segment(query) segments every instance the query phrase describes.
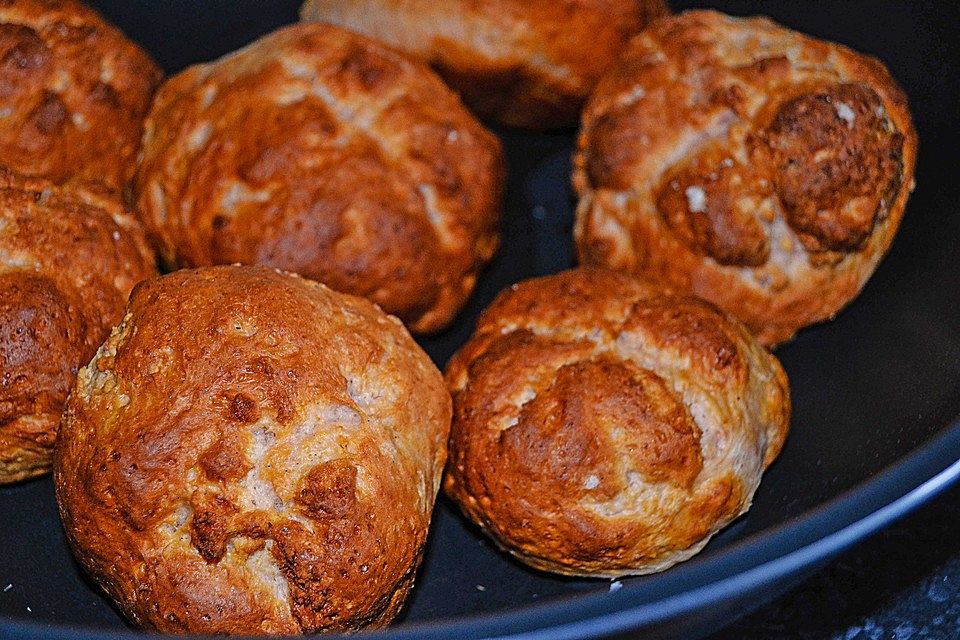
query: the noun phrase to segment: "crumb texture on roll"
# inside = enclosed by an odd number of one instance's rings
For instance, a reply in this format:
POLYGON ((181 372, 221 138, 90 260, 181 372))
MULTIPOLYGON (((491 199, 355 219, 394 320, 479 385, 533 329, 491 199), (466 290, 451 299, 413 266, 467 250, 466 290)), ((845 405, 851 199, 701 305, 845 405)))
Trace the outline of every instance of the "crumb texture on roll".
POLYGON ((432 71, 369 39, 330 26, 301 24, 287 27, 217 61, 187 69, 161 86, 145 126, 142 162, 134 185, 140 210, 169 267, 253 262, 293 271, 344 292, 367 297, 420 333, 436 331, 450 322, 471 292, 480 269, 496 249, 504 164, 499 141, 483 128, 432 71))
POLYGON ((162 73, 148 55, 95 12, 79 2, 68 0, 7 0, 0 3, 0 163, 22 174, 43 177, 60 184, 71 179, 98 183, 113 190, 120 191, 131 174, 139 144, 142 123, 162 73))
POLYGON ((128 295, 136 282, 156 275, 154 259, 139 225, 111 195, 73 186, 59 187, 40 179, 22 178, 0 169, 0 483, 13 482, 45 473, 50 470, 55 436, 65 400, 79 368, 86 364, 121 316, 128 295))
POLYGON ((601 81, 583 113, 573 180, 579 196, 575 234, 580 261, 645 275, 704 298, 737 315, 766 344, 782 343, 803 327, 832 317, 860 291, 893 241, 912 187, 917 141, 905 97, 880 61, 786 29, 764 18, 735 19, 710 11, 694 11, 662 19, 632 41, 620 60, 601 81))
POLYGON ((386 625, 398 612, 414 581, 445 459, 452 405, 440 373, 399 322, 363 299, 334 292, 318 283, 263 267, 220 267, 181 271, 144 283, 134 290, 122 321, 80 374, 65 413, 57 448, 54 478, 64 527, 78 560, 136 624, 164 632, 267 634, 352 630, 386 625))
POLYGON ((481 317, 475 335, 451 361, 445 375, 455 406, 445 490, 468 516, 506 550, 532 567, 561 574, 612 577, 661 571, 697 553, 713 534, 748 509, 764 469, 777 457, 789 429, 790 391, 781 365, 739 323, 708 304, 611 271, 580 269, 523 282, 502 293, 481 317))
POLYGON ((377 38, 434 67, 476 113, 508 125, 537 129, 575 126, 584 101, 601 75, 614 62, 627 41, 655 18, 668 12, 662 0, 307 0, 301 8, 302 19, 330 23, 377 38))

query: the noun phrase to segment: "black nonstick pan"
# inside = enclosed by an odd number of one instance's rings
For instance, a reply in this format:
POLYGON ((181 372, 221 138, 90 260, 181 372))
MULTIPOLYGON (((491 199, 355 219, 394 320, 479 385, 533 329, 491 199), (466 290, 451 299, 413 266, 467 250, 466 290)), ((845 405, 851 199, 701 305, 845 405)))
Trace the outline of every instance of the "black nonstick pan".
MULTIPOLYGON (((960 477, 960 117, 960 8, 953 2, 838 0, 810 2, 758 0, 715 2, 708 6, 739 15, 763 13, 788 26, 881 57, 909 96, 920 138, 917 187, 892 250, 860 297, 832 322, 803 331, 794 341, 776 350, 791 380, 794 402, 792 433, 779 460, 768 471, 750 512, 714 539, 699 556, 664 573, 614 582, 561 578, 528 570, 492 547, 444 498, 439 499, 426 555, 411 600, 395 625, 375 638, 572 638, 609 636, 694 639, 719 628, 784 591, 843 550, 912 509, 960 477)), ((51 481, 47 478, 0 489, 0 636, 22 638, 139 638, 74 564, 59 526, 51 481)), ((574 264, 571 237, 573 199, 569 185, 573 132, 546 135, 498 129, 508 154, 509 182, 505 205, 503 246, 453 329, 421 342, 440 366, 465 341, 480 310, 505 286, 523 278, 557 271, 574 264)), ((262 0, 100 0, 91 3, 134 39, 143 44, 169 72, 223 54, 296 17, 297 2, 262 0)), ((673 9, 686 8, 689 3, 673 1, 673 9)))

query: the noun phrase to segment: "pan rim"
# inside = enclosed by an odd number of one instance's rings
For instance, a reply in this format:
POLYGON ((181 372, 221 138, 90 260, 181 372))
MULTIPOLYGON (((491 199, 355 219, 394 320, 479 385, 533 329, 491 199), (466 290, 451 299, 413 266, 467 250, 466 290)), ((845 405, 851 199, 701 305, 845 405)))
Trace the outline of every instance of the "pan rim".
MULTIPOLYGON (((560 597, 515 609, 433 621, 416 621, 361 636, 373 640, 429 640, 443 638, 495 638, 505 640, 558 640, 599 636, 662 624, 716 604, 824 562, 919 507, 960 480, 960 414, 921 445, 861 483, 787 521, 733 543, 710 556, 672 569, 658 578, 668 585, 667 594, 651 598, 627 585, 614 592, 596 591, 560 597)), ((144 633, 133 630, 112 630, 84 625, 59 625, 0 617, 0 636, 36 640, 55 634, 59 637, 81 640, 112 638, 123 640, 142 638, 144 633)))

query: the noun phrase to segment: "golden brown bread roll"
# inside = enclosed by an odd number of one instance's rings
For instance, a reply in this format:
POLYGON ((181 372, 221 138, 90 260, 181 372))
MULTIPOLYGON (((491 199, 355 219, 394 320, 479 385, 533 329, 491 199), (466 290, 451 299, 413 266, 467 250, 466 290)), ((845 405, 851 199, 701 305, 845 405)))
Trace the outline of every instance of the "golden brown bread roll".
POLYGON ((78 369, 88 361, 122 315, 123 306, 133 285, 156 274, 154 259, 138 223, 111 196, 75 186, 58 187, 42 179, 19 177, 0 169, 0 483, 13 482, 45 473, 51 466, 54 440, 63 406, 78 369))
POLYGON ((655 18, 668 12, 662 0, 308 0, 301 7, 302 20, 332 23, 377 38, 434 67, 476 113, 508 125, 537 129, 575 126, 582 105, 600 76, 616 59, 627 40, 655 18))
POLYGON ((660 287, 604 270, 580 269, 524 282, 502 293, 481 317, 474 336, 449 363, 445 376, 455 404, 445 489, 467 515, 507 551, 534 568, 565 574, 609 577, 660 571, 699 552, 713 534, 748 509, 764 470, 778 455, 788 431, 790 408, 788 381, 778 362, 741 325, 697 298, 674 296, 660 287))
POLYGON ((894 239, 912 185, 917 142, 905 97, 880 62, 847 49, 787 30, 763 18, 737 19, 704 10, 662 19, 632 41, 619 62, 599 84, 584 112, 573 181, 580 198, 575 232, 580 261, 633 272, 698 295, 737 315, 766 345, 788 340, 802 327, 832 317, 859 292, 894 239))
POLYGON ((191 67, 162 85, 145 126, 143 157, 136 179, 136 193, 144 220, 168 266, 194 266, 227 263, 261 263, 300 273, 341 291, 366 296, 419 332, 435 331, 448 324, 472 291, 478 271, 495 251, 504 166, 500 146, 432 72, 377 43, 328 25, 290 25, 213 63, 191 67))
POLYGON ((143 283, 133 291, 123 321, 80 374, 64 415, 57 449, 54 480, 64 526, 77 558, 134 623, 165 632, 272 634, 384 626, 396 615, 414 581, 445 459, 451 408, 441 375, 396 318, 389 317, 367 301, 331 291, 323 285, 262 267, 223 266, 181 271, 143 283))
POLYGON ((9 0, 0 4, 0 163, 26 175, 42 176, 60 184, 72 178, 100 183, 113 190, 120 190, 131 175, 141 133, 141 126, 162 73, 148 55, 95 12, 79 2, 68 0, 9 0))

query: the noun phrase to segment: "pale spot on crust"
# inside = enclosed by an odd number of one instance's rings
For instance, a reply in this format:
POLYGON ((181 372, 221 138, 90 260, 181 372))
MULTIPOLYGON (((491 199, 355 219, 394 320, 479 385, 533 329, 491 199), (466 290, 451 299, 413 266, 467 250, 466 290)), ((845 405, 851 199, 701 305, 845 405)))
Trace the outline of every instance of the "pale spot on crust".
POLYGON ((105 56, 101 59, 99 79, 102 83, 108 85, 111 83, 114 78, 114 71, 113 60, 110 56, 105 56))
POLYGON ((359 427, 362 421, 361 416, 350 406, 336 404, 325 404, 310 406, 304 413, 303 419, 294 429, 294 436, 298 438, 306 438, 315 433, 320 429, 325 429, 334 426, 341 426, 353 429, 359 427))
POLYGON ((848 128, 853 128, 856 117, 855 113, 850 106, 843 102, 834 102, 834 106, 838 116, 847 123, 848 128))
POLYGON ((774 205, 772 199, 767 199, 761 211, 770 211, 770 223, 763 214, 759 218, 766 227, 767 234, 770 239, 771 255, 766 264, 758 268, 744 268, 740 270, 745 284, 751 284, 767 290, 781 291, 793 280, 799 279, 803 271, 809 268, 809 255, 801 242, 797 240, 796 233, 786 221, 779 207, 774 205))
POLYGON ((201 109, 207 109, 212 105, 218 91, 217 86, 213 84, 208 84, 203 90, 201 97, 201 109))
POLYGON ((184 528, 190 520, 193 514, 193 510, 187 502, 182 502, 177 505, 163 521, 158 525, 157 530, 164 539, 163 546, 167 546, 178 543, 183 544, 189 544, 190 536, 189 532, 184 530, 184 528))
POLYGON ((154 351, 150 355, 150 361, 147 367, 148 373, 152 375, 156 374, 168 368, 173 364, 175 353, 172 347, 166 345, 154 351))
POLYGON ((362 109, 360 105, 353 105, 337 99, 326 85, 316 81, 311 84, 312 94, 323 102, 340 120, 365 134, 372 141, 389 155, 389 150, 384 147, 381 138, 371 128, 375 119, 385 107, 381 107, 381 110, 373 111, 362 109))
POLYGON ((90 128, 88 122, 84 116, 80 112, 76 112, 71 115, 71 120, 78 129, 82 131, 86 131, 90 128))
POLYGON ((56 93, 64 93, 69 89, 72 83, 71 77, 68 71, 64 69, 58 69, 55 73, 49 86, 50 90, 56 93))
POLYGON ((288 57, 281 57, 280 62, 286 72, 292 77, 310 80, 316 79, 316 71, 313 65, 296 61, 288 57))
POLYGON ((180 505, 174 510, 175 526, 179 528, 185 525, 192 515, 192 508, 186 503, 180 505))
POLYGON ((254 319, 245 317, 240 317, 232 319, 230 326, 236 333, 244 337, 251 337, 255 335, 259 332, 259 328, 254 319))
MULTIPOLYGON (((127 313, 122 322, 113 328, 109 337, 100 347, 89 364, 78 371, 78 381, 82 399, 87 403, 91 402, 95 395, 110 394, 117 388, 117 380, 112 370, 112 361, 116 354, 117 347, 125 340, 128 331, 131 314, 127 313), (105 359, 104 368, 100 369, 105 359)), ((114 403, 117 398, 113 398, 114 403)))
POLYGON ((691 186, 684 190, 690 212, 707 212, 706 192, 701 187, 695 186, 691 186))
POLYGON ((291 84, 292 85, 284 85, 279 92, 274 95, 274 101, 276 105, 283 107, 298 103, 304 100, 307 96, 307 92, 303 87, 291 84))
POLYGON ((213 130, 213 125, 209 122, 203 122, 198 124, 188 136, 187 143, 188 148, 192 151, 196 151, 203 147, 209 139, 213 130))
MULTIPOLYGON (((421 469, 417 469, 417 476, 416 486, 417 494, 417 501, 416 505, 418 512, 426 514, 433 508, 432 501, 433 493, 430 493, 425 473, 421 469)), ((436 477, 436 482, 439 486, 440 477, 436 477)), ((432 488, 436 491, 436 486, 432 488)))
POLYGON ((625 108, 631 106, 646 96, 646 91, 644 87, 640 85, 635 85, 631 90, 617 97, 616 102, 616 106, 619 108, 625 108))
POLYGON ((281 602, 289 602, 289 586, 288 581, 272 556, 271 550, 274 544, 273 539, 267 539, 262 548, 249 555, 246 560, 245 565, 250 572, 270 593, 272 597, 281 602))
POLYGON ((449 226, 447 216, 440 206, 438 196, 434 186, 425 183, 417 184, 417 189, 422 198, 427 215, 427 217, 435 231, 442 245, 452 247, 458 246, 458 239, 449 226))
POLYGON ((225 191, 221 199, 221 212, 232 216, 236 215, 238 206, 247 203, 263 203, 269 201, 272 192, 269 188, 265 188, 257 190, 251 189, 245 182, 232 182, 225 191))
POLYGON ((25 251, 10 251, 0 248, 0 272, 16 270, 30 270, 39 271, 41 268, 41 263, 31 254, 25 251))
POLYGON ((526 384, 516 397, 512 398, 509 402, 515 409, 514 413, 508 416, 506 420, 503 420, 499 426, 499 430, 504 431, 516 425, 519 420, 519 414, 523 406, 536 397, 537 393, 535 387, 526 384))
POLYGON ((157 221, 162 224, 166 221, 168 213, 167 210, 166 197, 162 185, 158 182, 151 182, 147 193, 150 200, 151 209, 155 214, 157 221))
POLYGON ((260 471, 264 467, 267 454, 276 440, 276 436, 268 427, 272 419, 264 418, 251 430, 251 441, 247 451, 247 458, 252 465, 251 469, 240 482, 242 506, 248 509, 259 510, 282 511, 284 506, 282 499, 278 496, 272 483, 261 476, 260 471))
POLYGON ((348 381, 347 392, 350 397, 364 413, 372 414, 376 412, 376 406, 388 399, 384 389, 376 385, 367 384, 360 376, 348 377, 348 381))
MULTIPOLYGON (((355 432, 364 423, 364 417, 352 407, 334 403, 320 403, 309 406, 302 410, 299 420, 293 427, 287 443, 283 450, 287 452, 282 459, 285 474, 292 479, 297 479, 302 477, 317 465, 344 457, 357 458, 362 456, 362 443, 357 441, 355 432)), ((368 474, 362 466, 357 465, 357 491, 370 496, 375 493, 368 474)))

